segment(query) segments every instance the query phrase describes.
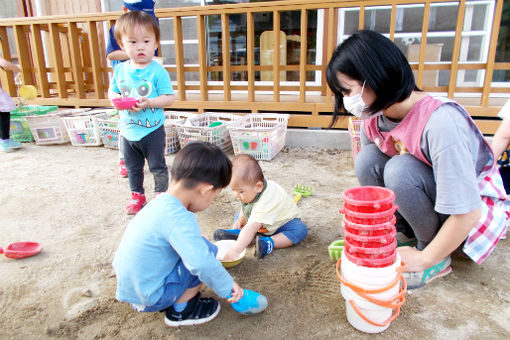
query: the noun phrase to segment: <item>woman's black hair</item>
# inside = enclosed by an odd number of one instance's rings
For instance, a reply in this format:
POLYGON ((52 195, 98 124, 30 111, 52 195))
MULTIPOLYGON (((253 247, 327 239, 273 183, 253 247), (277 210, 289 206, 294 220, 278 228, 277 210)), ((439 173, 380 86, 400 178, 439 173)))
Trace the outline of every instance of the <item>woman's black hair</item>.
POLYGON ((337 46, 327 67, 327 82, 335 96, 335 107, 330 128, 336 121, 341 112, 345 112, 343 104, 343 96, 342 92, 347 90, 340 85, 337 75, 341 73, 368 86, 375 92, 376 100, 366 109, 371 115, 409 97, 413 90, 421 91, 416 85, 412 70, 406 58, 397 46, 389 39, 377 32, 368 30, 362 30, 354 34, 337 46))
POLYGON ((230 183, 232 171, 232 163, 223 151, 215 145, 207 142, 194 142, 188 144, 178 152, 173 162, 171 173, 173 181, 183 181, 185 187, 191 189, 200 183, 208 183, 213 185, 214 189, 225 188, 230 183))

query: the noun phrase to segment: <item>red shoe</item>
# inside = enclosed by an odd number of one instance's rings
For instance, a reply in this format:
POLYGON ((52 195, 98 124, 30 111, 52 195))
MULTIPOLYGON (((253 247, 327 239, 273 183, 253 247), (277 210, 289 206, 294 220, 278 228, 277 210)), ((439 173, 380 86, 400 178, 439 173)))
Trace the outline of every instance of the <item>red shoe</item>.
POLYGON ((130 202, 126 208, 128 216, 129 215, 136 215, 143 207, 146 203, 146 198, 144 194, 140 193, 132 192, 131 194, 131 198, 130 202))
POLYGON ((124 178, 128 177, 128 173, 126 167, 125 168, 125 163, 123 159, 121 159, 119 163, 119 175, 124 178))

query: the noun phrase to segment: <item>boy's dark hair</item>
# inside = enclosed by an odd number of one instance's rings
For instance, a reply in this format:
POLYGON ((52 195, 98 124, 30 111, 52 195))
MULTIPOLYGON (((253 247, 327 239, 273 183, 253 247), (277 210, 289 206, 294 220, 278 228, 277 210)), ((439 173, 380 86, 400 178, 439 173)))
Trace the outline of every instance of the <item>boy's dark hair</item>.
POLYGON ((207 142, 194 142, 188 144, 178 152, 173 162, 171 170, 172 180, 179 181, 183 181, 185 188, 192 189, 200 183, 208 183, 213 185, 214 189, 225 188, 230 183, 232 171, 232 163, 223 151, 217 146, 207 142))
POLYGON ((362 30, 352 35, 336 48, 327 67, 327 83, 335 95, 335 107, 332 121, 330 127, 335 123, 342 111, 344 111, 342 91, 346 90, 340 84, 337 76, 338 72, 342 73, 353 79, 357 80, 361 83, 365 82, 374 92, 376 96, 374 103, 367 108, 368 112, 373 114, 409 97, 413 90, 421 91, 416 85, 412 70, 406 58, 397 46, 389 39, 377 32, 368 30, 362 30))
POLYGON ((255 158, 247 154, 240 154, 235 156, 232 162, 236 172, 242 179, 250 184, 254 185, 258 182, 264 182, 264 175, 259 163, 255 158))
POLYGON ((115 39, 120 42, 122 40, 122 36, 127 34, 136 26, 144 26, 148 30, 152 30, 155 35, 156 41, 159 42, 160 38, 160 30, 159 25, 156 19, 151 15, 143 11, 131 11, 121 15, 115 24, 114 33, 115 39))

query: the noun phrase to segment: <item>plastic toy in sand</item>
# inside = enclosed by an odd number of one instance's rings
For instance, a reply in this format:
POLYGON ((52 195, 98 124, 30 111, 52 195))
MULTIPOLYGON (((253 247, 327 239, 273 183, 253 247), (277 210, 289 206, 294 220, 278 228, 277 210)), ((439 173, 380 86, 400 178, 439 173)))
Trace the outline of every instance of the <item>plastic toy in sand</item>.
POLYGON ((298 204, 297 203, 301 198, 302 197, 307 197, 312 195, 312 187, 310 186, 300 184, 296 184, 293 190, 294 195, 295 195, 294 199, 294 203, 298 204))
POLYGON ((33 256, 42 251, 42 247, 39 243, 35 242, 16 242, 8 245, 7 247, 3 248, 0 247, 0 254, 4 254, 6 257, 14 259, 19 259, 28 257, 33 256))
POLYGON ((235 303, 231 303, 232 308, 239 313, 245 315, 257 314, 265 310, 268 304, 267 298, 259 293, 248 289, 244 289, 243 297, 239 301, 235 303))
POLYGON ((233 244, 234 244, 235 240, 221 240, 214 243, 218 248, 218 252, 217 253, 216 258, 221 261, 224 268, 231 268, 238 265, 238 264, 242 262, 244 258, 246 253, 246 249, 243 250, 237 259, 230 261, 223 261, 223 259, 227 251, 232 248, 233 244))
POLYGON ((338 261, 341 257, 341 255, 345 247, 345 244, 343 239, 339 239, 341 240, 336 240, 331 243, 328 247, 328 252, 331 259, 331 260, 338 261))

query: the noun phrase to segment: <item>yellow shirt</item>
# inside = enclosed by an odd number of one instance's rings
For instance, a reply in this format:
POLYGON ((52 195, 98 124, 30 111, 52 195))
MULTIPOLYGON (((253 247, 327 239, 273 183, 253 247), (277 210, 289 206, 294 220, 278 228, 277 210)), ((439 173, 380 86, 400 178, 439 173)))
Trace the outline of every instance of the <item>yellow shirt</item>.
POLYGON ((263 227, 267 229, 269 234, 272 234, 281 226, 292 219, 300 217, 300 212, 293 200, 285 191, 282 187, 273 181, 267 179, 267 186, 257 202, 253 206, 248 222, 255 222, 263 224, 263 227))

